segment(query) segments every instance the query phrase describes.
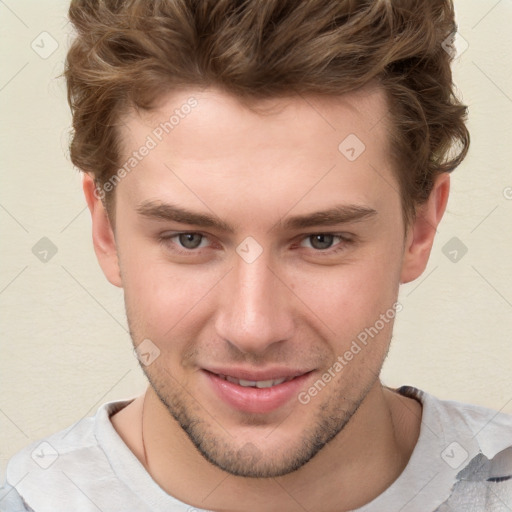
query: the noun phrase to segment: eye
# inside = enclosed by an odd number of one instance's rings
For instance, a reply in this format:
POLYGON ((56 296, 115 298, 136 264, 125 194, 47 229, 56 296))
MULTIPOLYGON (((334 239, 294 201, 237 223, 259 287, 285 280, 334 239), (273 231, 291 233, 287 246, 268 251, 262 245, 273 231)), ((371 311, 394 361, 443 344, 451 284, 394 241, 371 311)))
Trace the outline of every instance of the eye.
POLYGON ((203 234, 195 232, 184 232, 180 233, 169 233, 160 235, 159 239, 160 243, 164 244, 167 248, 179 253, 186 254, 194 251, 206 247, 206 245, 202 245, 202 241, 207 241, 207 238, 203 234))
POLYGON ((314 233, 316 234, 309 235, 302 241, 301 246, 305 246, 302 244, 309 241, 312 248, 317 252, 326 252, 330 254, 346 249, 347 247, 352 241, 347 235, 328 233, 314 233), (333 246, 338 248, 329 251, 333 246), (334 243, 338 240, 337 244, 334 243))
MULTIPOLYGON (((171 233, 167 232, 158 236, 159 243, 165 246, 166 250, 180 255, 189 256, 201 254, 203 249, 211 245, 210 241, 206 235, 196 232, 177 232, 171 233)), ((311 248, 315 254, 319 254, 327 256, 335 254, 348 249, 350 245, 354 243, 353 239, 350 235, 335 233, 316 233, 305 236, 300 243, 301 247, 311 248)))
POLYGON ((203 236, 198 233, 180 233, 182 234, 176 235, 180 244, 187 249, 194 249, 198 248, 203 238, 203 236))

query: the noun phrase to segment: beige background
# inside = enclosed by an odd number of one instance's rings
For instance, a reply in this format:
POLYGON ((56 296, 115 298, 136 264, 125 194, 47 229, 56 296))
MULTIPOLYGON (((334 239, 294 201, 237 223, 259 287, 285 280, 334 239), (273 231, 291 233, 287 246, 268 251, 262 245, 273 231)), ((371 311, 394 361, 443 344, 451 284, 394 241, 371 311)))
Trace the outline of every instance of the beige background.
MULTIPOLYGON (((71 166, 67 152, 70 119, 61 72, 69 36, 65 1, 7 0, 0 2, 1 44, 0 107, 1 117, 1 153, 0 218, 2 229, 2 262, 0 278, 1 337, 0 456, 2 469, 10 456, 31 441, 54 432, 95 411, 102 402, 141 393, 145 384, 131 349, 125 321, 122 292, 108 284, 100 270, 92 249, 89 217, 81 191, 79 173, 71 166), (31 251, 43 236, 51 240, 58 252, 45 263, 31 251), (51 56, 52 44, 59 44, 51 56)), ((382 377, 387 385, 413 384, 443 398, 466 401, 512 412, 512 165, 512 2, 508 0, 457 0, 459 31, 469 46, 455 64, 455 78, 465 102, 470 105, 471 154, 453 176, 451 198, 426 272, 420 279, 402 288, 400 298, 405 309, 398 315, 392 347, 382 377), (467 247, 467 254, 453 263, 442 250, 454 236, 467 247)))

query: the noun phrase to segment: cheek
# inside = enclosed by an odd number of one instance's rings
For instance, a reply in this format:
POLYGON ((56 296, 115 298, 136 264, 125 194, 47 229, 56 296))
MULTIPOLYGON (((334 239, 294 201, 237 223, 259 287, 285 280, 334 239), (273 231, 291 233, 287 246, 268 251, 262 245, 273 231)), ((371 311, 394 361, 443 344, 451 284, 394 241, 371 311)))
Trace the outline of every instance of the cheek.
POLYGON ((122 267, 123 273, 123 282, 127 306, 133 321, 139 330, 149 333, 148 337, 153 336, 155 340, 164 339, 179 331, 180 327, 185 326, 191 315, 197 315, 201 308, 201 303, 208 300, 208 293, 219 279, 218 272, 212 272, 206 269, 200 270, 197 266, 172 264, 160 256, 143 258, 141 253, 133 252, 130 256, 124 259, 122 267))
POLYGON ((295 284, 294 291, 311 310, 315 312, 330 330, 343 337, 356 335, 358 330, 375 323, 381 313, 385 313, 395 302, 398 292, 400 268, 398 256, 388 254, 387 258, 371 256, 350 264, 324 270, 319 270, 307 276, 300 277, 296 276, 293 280, 295 284))
MULTIPOLYGON (((357 254, 357 258, 335 266, 310 266, 276 269, 293 292, 286 301, 286 314, 301 315, 308 324, 314 325, 329 338, 333 336, 346 342, 356 336, 364 328, 373 325, 381 313, 385 313, 397 299, 400 270, 400 257, 397 241, 388 239, 387 243, 375 244, 357 254)), ((205 326, 209 318, 218 311, 215 302, 223 301, 219 294, 224 288, 222 281, 230 265, 207 265, 177 264, 167 260, 159 247, 151 246, 140 240, 129 244, 120 243, 121 267, 125 297, 132 328, 137 335, 163 341, 170 338, 179 339, 179 333, 187 329, 198 330, 205 326)))

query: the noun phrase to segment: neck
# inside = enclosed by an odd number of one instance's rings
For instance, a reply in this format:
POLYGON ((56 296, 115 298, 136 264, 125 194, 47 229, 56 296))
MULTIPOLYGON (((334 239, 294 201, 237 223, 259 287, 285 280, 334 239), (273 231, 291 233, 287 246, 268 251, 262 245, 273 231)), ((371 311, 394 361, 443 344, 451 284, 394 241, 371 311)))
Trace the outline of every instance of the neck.
POLYGON ((297 471, 278 478, 261 479, 234 477, 214 466, 203 458, 151 389, 147 390, 146 394, 112 418, 114 426, 160 487, 176 498, 195 507, 229 512, 242 509, 248 512, 274 511, 295 512, 299 503, 305 510, 332 511, 352 510, 370 502, 394 482, 406 466, 418 438, 421 418, 421 406, 417 402, 394 393, 377 382, 345 428, 311 460, 297 471))

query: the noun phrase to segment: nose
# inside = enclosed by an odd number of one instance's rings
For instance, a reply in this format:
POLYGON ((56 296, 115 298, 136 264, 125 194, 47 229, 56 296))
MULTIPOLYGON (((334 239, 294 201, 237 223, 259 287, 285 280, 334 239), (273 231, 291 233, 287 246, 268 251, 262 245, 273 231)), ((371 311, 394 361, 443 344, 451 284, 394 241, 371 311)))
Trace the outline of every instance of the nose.
POLYGON ((293 294, 286 284, 286 279, 279 275, 278 271, 272 268, 264 251, 255 261, 249 263, 237 255, 234 259, 234 267, 223 281, 220 291, 221 295, 216 316, 216 329, 218 336, 237 348, 241 353, 262 354, 271 346, 293 337, 294 325, 292 312, 293 304, 293 294))

